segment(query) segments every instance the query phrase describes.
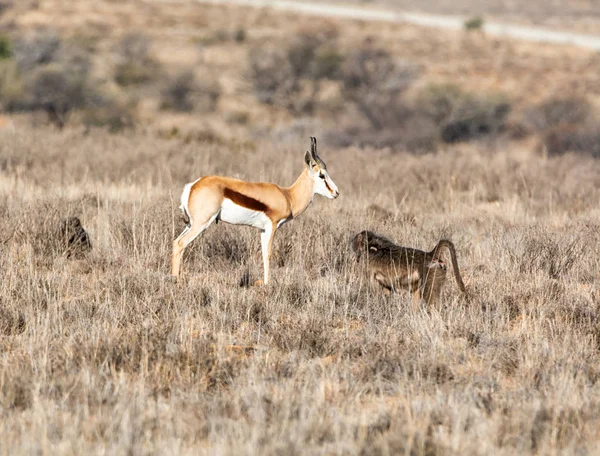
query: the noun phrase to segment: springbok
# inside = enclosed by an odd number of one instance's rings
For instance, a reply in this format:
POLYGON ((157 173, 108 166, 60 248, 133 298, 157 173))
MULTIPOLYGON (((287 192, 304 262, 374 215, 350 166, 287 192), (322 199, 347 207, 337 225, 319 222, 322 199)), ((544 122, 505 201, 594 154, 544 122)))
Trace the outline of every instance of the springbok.
POLYGON ((315 194, 319 194, 333 200, 339 196, 338 188, 329 175, 325 164, 317 154, 317 142, 315 137, 311 137, 311 149, 304 154, 306 167, 292 186, 284 188, 272 183, 252 183, 233 178, 217 176, 205 176, 191 183, 185 185, 181 198, 181 208, 187 227, 173 243, 172 262, 172 276, 179 277, 181 257, 186 246, 211 225, 215 221, 223 221, 231 224, 252 226, 261 230, 261 240, 264 274, 263 284, 267 284, 269 280, 269 267, 273 238, 276 230, 284 223, 289 221, 303 213, 312 201, 315 194))

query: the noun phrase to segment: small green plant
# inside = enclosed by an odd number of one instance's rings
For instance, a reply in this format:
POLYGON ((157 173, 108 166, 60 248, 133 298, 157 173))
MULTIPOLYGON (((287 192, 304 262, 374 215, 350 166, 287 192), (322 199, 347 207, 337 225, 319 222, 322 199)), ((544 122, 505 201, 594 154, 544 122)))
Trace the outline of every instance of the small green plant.
POLYGON ((0 61, 0 100, 6 107, 10 107, 14 102, 22 97, 24 91, 23 82, 17 65, 14 60, 6 60, 4 61, 0 61))
POLYGON ((479 30, 483 29, 484 21, 480 16, 476 16, 469 19, 465 20, 464 25, 465 30, 469 31, 474 30, 479 30))
POLYGON ((246 41, 247 36, 246 32, 244 28, 239 28, 235 31, 234 36, 234 40, 238 43, 242 43, 246 41))
POLYGON ((3 35, 0 35, 0 60, 5 60, 11 58, 13 54, 12 51, 10 40, 7 36, 3 35))
POLYGON ((313 77, 318 79, 321 78, 336 79, 340 74, 341 68, 345 58, 336 50, 331 48, 325 48, 318 51, 315 56, 314 67, 314 73, 313 77))

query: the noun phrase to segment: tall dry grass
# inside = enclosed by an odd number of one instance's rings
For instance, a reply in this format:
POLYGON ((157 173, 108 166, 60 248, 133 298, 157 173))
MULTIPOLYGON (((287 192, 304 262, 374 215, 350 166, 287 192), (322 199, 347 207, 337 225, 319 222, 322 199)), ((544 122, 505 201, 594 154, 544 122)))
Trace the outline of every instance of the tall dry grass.
POLYGON ((212 227, 185 252, 182 280, 174 283, 169 276, 171 241, 183 227, 176 208, 182 185, 204 174, 223 174, 290 185, 301 170, 306 139, 284 143, 182 143, 140 134, 126 136, 41 129, 2 135, 0 146, 0 454, 553 454, 597 454, 600 440, 600 260, 600 163, 578 155, 542 158, 513 146, 461 146, 424 156, 356 149, 333 150, 322 142, 320 152, 342 194, 337 201, 316 198, 307 212, 277 232, 270 287, 242 287, 239 283, 262 276, 257 230, 220 224, 212 227), (462 298, 450 280, 440 309, 411 309, 408 293, 385 298, 371 292, 347 245, 352 234, 370 228, 404 244, 429 250, 441 236, 454 240, 470 297, 462 298), (84 259, 68 255, 60 231, 62 219, 79 216, 94 246, 84 259))

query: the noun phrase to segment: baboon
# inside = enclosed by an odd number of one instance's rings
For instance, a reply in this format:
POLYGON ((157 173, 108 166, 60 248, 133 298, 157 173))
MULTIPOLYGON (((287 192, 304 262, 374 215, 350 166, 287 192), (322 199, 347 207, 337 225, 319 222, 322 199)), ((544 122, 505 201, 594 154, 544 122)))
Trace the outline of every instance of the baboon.
POLYGON ((62 221, 61 228, 61 233, 64 244, 66 248, 67 257, 81 257, 85 253, 92 249, 92 245, 89 236, 78 217, 71 217, 62 221))
POLYGON ((441 255, 443 248, 447 248, 450 252, 453 270, 457 284, 462 292, 466 292, 459 269, 454 244, 448 240, 440 240, 433 250, 427 252, 411 248, 399 246, 388 239, 369 231, 362 231, 355 236, 351 242, 351 246, 359 261, 365 255, 371 283, 380 285, 387 295, 402 288, 412 292, 413 307, 417 307, 421 299, 428 303, 434 303, 439 300, 446 277, 446 265, 441 255))

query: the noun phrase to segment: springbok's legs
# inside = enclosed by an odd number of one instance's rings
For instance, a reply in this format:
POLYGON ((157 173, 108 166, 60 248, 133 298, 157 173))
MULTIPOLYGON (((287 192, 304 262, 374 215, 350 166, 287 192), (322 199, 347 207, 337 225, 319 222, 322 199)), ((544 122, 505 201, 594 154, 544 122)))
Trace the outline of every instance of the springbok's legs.
POLYGON ((217 211, 216 213, 212 213, 207 217, 195 219, 191 221, 191 225, 186 228, 173 243, 172 260, 172 277, 178 277, 180 271, 181 257, 185 248, 190 243, 213 223, 219 212, 217 211))
POLYGON ((263 284, 268 284, 269 278, 269 270, 272 247, 275 229, 272 225, 268 225, 261 234, 261 240, 263 263, 264 271, 264 275, 263 284))

